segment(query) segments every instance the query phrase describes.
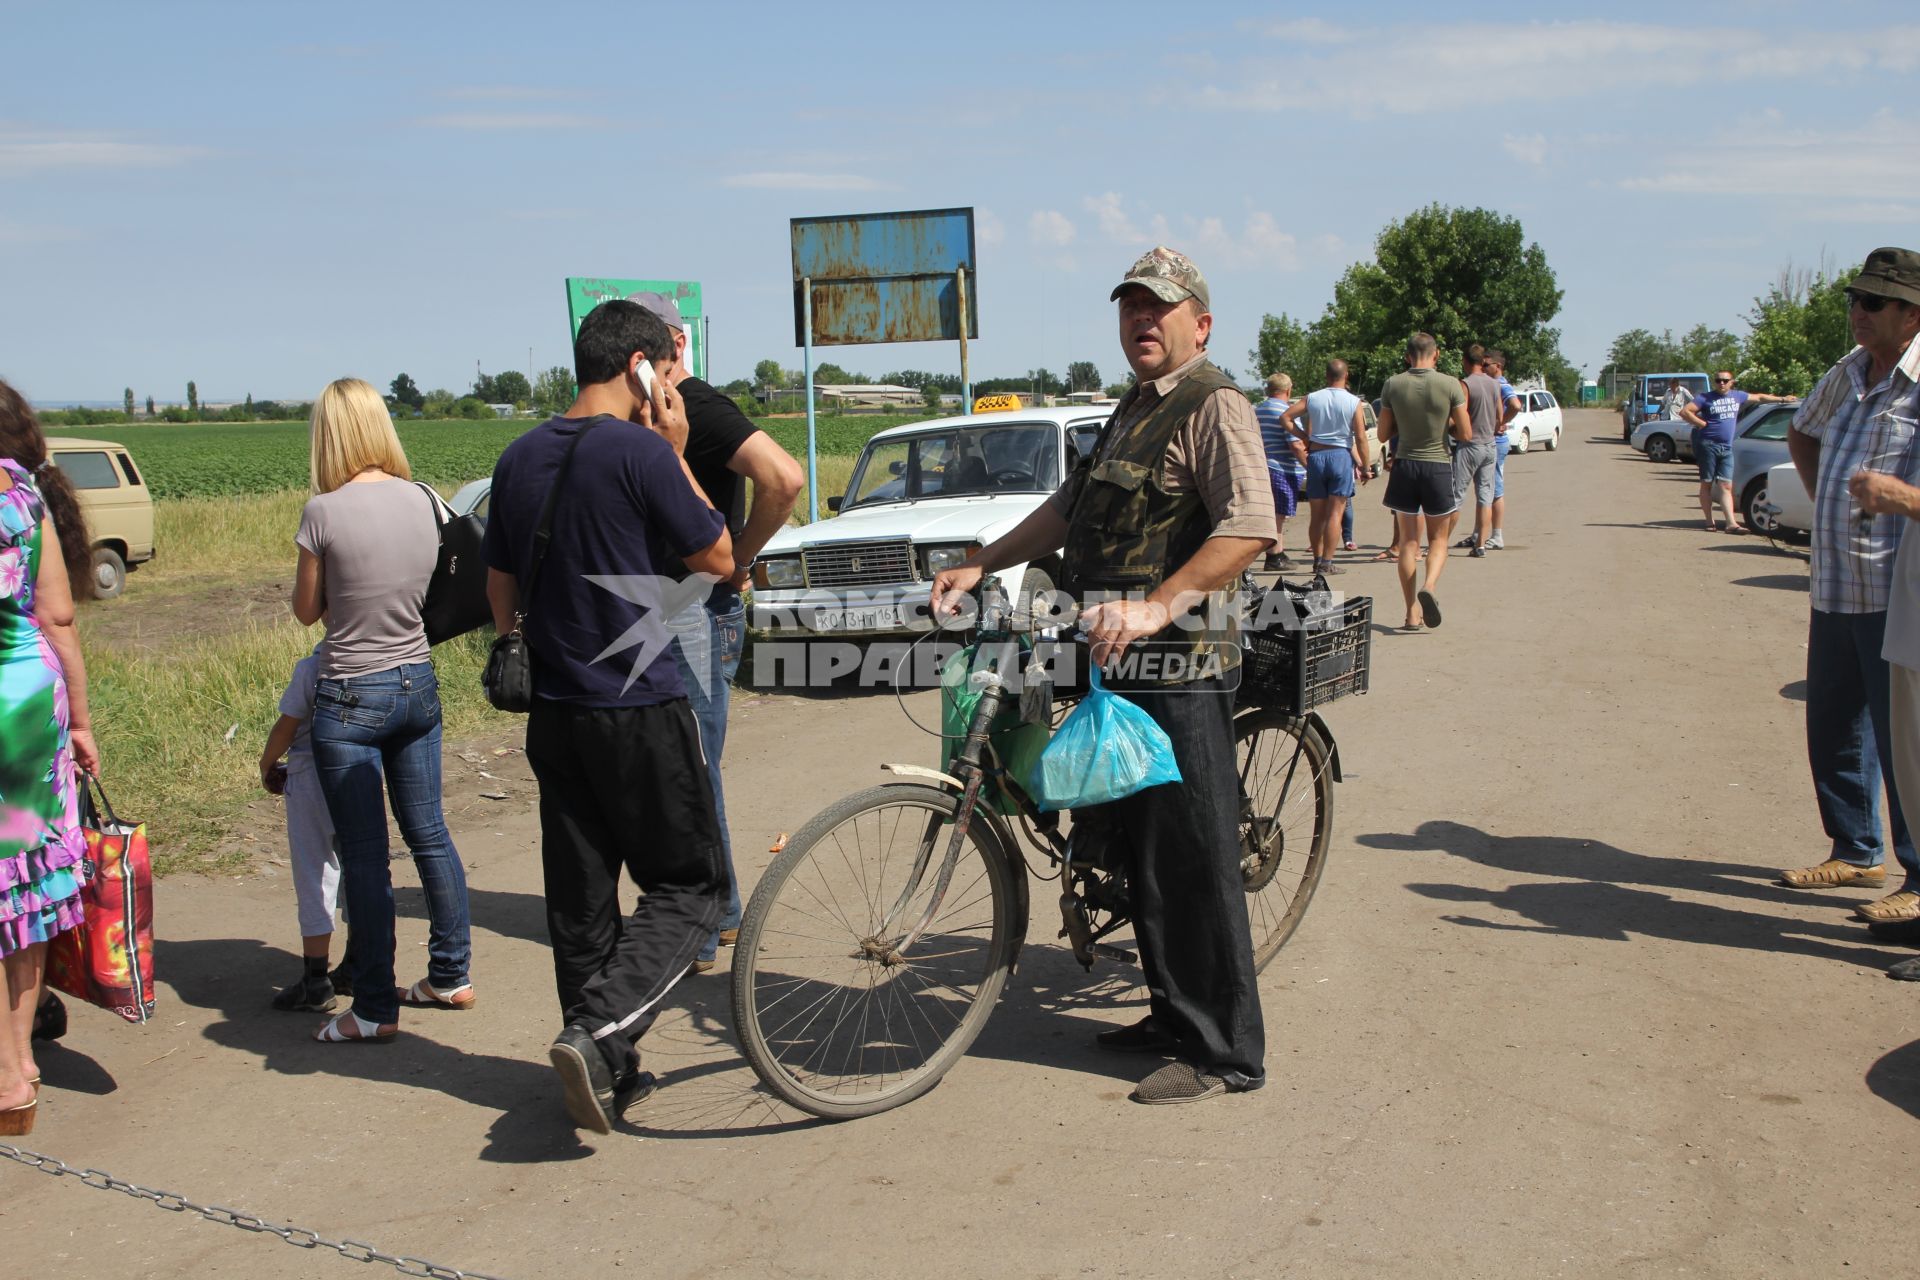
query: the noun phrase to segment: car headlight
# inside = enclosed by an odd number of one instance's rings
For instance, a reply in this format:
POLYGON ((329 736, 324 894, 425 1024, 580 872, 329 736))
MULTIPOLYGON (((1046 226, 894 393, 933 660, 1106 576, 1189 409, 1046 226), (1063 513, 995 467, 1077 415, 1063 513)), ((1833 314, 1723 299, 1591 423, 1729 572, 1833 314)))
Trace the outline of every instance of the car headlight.
POLYGON ((758 584, 770 589, 784 589, 804 587, 804 572, 800 556, 781 556, 760 559, 756 564, 757 575, 762 581, 758 584))
POLYGON ((931 576, 959 566, 966 560, 971 549, 970 545, 927 547, 923 553, 927 575, 931 576))

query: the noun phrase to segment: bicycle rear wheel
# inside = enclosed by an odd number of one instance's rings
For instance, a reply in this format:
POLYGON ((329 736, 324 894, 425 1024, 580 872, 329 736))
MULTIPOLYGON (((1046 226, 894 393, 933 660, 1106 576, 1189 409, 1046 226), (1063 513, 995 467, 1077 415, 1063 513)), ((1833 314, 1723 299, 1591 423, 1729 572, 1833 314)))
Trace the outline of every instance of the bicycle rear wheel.
POLYGON ((900 956, 893 951, 925 914, 951 836, 958 799, 946 790, 917 784, 891 784, 850 795, 814 818, 793 837, 762 878, 743 917, 733 964, 732 1003, 744 1054, 759 1077, 780 1099, 809 1114, 832 1119, 858 1118, 899 1106, 931 1089, 978 1035, 1002 988, 1014 953, 1014 895, 1008 858, 982 815, 974 820, 944 898, 921 936, 900 956))
POLYGON ((1255 709, 1240 714, 1234 724, 1242 798, 1239 831, 1256 972, 1263 970, 1295 931, 1322 876, 1330 841, 1333 804, 1330 748, 1303 720, 1273 709, 1255 709))

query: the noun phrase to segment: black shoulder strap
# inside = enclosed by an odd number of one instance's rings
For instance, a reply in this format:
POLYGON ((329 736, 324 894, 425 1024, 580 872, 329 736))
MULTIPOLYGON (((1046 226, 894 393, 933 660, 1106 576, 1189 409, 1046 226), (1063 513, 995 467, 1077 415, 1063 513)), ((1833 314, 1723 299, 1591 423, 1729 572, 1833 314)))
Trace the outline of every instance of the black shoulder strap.
POLYGON ((526 580, 520 592, 520 607, 516 619, 523 621, 527 615, 542 565, 551 537, 551 525, 560 492, 569 473, 574 456, 585 435, 601 422, 599 417, 586 421, 569 444, 544 504, 534 535, 532 557, 526 580))
POLYGON ((428 496, 433 516, 440 539, 444 541, 447 522, 442 500, 437 492, 423 482, 414 481, 415 485, 428 496))

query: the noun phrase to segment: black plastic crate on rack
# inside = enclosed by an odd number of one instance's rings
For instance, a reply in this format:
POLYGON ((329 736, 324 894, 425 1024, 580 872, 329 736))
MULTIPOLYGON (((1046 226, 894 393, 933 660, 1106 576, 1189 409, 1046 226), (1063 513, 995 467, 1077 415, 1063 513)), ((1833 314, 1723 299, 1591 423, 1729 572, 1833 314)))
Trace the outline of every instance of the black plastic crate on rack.
MULTIPOLYGON (((1288 586, 1287 592, 1298 608, 1298 616, 1256 631, 1250 628, 1242 635, 1243 661, 1238 701, 1241 705, 1271 707, 1299 714, 1346 696, 1368 692, 1372 637, 1370 597, 1348 597, 1319 609, 1312 608, 1309 595, 1288 586)), ((1261 617, 1260 600, 1253 600, 1247 616, 1251 619, 1261 617)))

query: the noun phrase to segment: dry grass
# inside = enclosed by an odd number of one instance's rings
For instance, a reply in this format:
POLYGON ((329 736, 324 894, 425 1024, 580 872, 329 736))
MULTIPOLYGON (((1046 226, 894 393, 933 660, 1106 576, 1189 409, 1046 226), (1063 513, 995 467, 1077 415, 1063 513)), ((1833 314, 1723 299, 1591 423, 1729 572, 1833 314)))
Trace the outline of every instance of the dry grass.
MULTIPOLYGON (((133 643, 88 636, 85 614, 81 617, 94 711, 109 787, 123 812, 147 820, 157 871, 228 869, 246 860, 232 840, 246 803, 258 795, 257 758, 292 666, 320 638, 319 628, 302 628, 291 618, 233 628, 214 618, 180 633, 178 639, 133 643)), ((157 559, 139 569, 131 597, 107 606, 120 611, 156 607, 203 595, 218 609, 220 587, 277 578, 290 582, 296 555, 292 540, 307 493, 285 491, 258 496, 164 501, 156 504, 157 559)), ((478 683, 493 632, 485 629, 434 650, 448 741, 505 729, 516 722, 487 705, 478 683)), ((843 493, 856 459, 847 455, 819 458, 823 495, 843 493)), ((807 501, 803 491, 795 518, 804 523, 807 501)))

